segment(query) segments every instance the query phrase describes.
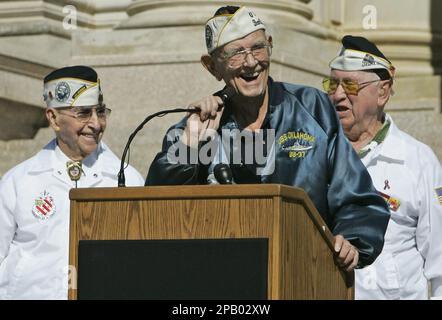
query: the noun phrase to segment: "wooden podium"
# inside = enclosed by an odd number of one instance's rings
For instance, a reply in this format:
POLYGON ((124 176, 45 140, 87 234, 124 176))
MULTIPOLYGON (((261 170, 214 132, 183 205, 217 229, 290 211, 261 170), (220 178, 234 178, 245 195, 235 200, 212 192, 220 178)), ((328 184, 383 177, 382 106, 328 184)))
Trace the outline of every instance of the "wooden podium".
MULTIPOLYGON (((267 292, 267 299, 354 299, 353 284, 354 274, 341 272, 333 260, 333 236, 307 195, 303 190, 287 186, 272 184, 250 185, 161 186, 157 187, 97 188, 71 189, 70 243, 69 264, 78 270, 78 248, 80 240, 135 240, 264 238, 268 239, 267 292)), ((70 282, 69 299, 77 299, 76 277, 72 277, 70 282)))

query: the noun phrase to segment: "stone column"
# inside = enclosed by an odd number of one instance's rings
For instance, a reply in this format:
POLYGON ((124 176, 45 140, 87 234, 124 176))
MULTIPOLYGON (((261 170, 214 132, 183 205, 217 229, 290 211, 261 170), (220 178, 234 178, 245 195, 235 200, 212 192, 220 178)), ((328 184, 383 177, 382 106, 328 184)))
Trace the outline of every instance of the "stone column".
MULTIPOLYGON (((121 28, 142 28, 172 26, 203 25, 209 17, 213 15, 216 10, 223 5, 238 5, 238 1, 228 1, 182 0, 178 1, 170 0, 135 0, 128 6, 127 11, 129 18, 120 25, 121 28)), ((263 0, 248 0, 240 2, 241 4, 255 9, 258 14, 264 18, 271 24, 276 23, 279 25, 293 26, 293 21, 299 21, 299 16, 310 21, 313 16, 313 11, 307 4, 312 0, 275 0, 271 1, 263 0)))
POLYGON ((0 112, 4 115, 0 119, 0 126, 3 130, 0 134, 0 145, 1 153, 0 176, 13 165, 36 152, 51 133, 49 129, 39 129, 47 127, 44 112, 44 103, 42 97, 42 78, 55 68, 72 64, 72 34, 79 31, 87 34, 88 30, 110 29, 121 21, 127 18, 126 9, 132 0, 100 0, 96 1, 88 0, 45 0, 9 1, 1 0, 0 5, 0 112), (68 29, 62 24, 68 14, 76 15, 68 29), (35 137, 40 134, 43 136, 42 141, 35 137))

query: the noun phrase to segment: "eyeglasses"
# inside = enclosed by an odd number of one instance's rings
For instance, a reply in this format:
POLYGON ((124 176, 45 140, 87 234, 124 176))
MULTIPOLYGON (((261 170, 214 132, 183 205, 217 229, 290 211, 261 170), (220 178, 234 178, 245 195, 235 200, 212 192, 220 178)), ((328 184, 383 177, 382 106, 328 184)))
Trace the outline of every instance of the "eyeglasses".
POLYGON ((382 80, 380 79, 359 83, 356 81, 348 78, 340 79, 335 78, 331 77, 325 77, 322 83, 324 90, 330 95, 335 93, 339 85, 341 84, 344 90, 347 95, 358 95, 358 92, 368 84, 380 81, 382 80))
POLYGON ((228 66, 232 68, 236 68, 242 65, 245 61, 248 54, 251 54, 255 59, 259 61, 263 61, 267 59, 271 55, 272 51, 272 45, 268 43, 263 43, 261 44, 257 44, 250 48, 241 49, 222 53, 221 56, 222 59, 228 62, 228 66))
POLYGON ((104 121, 110 116, 111 110, 112 109, 107 108, 104 104, 99 106, 76 107, 69 107, 57 108, 57 110, 69 110, 69 112, 67 113, 62 113, 62 114, 76 118, 79 122, 85 123, 89 122, 92 116, 93 112, 93 110, 95 110, 97 117, 99 121, 104 121))

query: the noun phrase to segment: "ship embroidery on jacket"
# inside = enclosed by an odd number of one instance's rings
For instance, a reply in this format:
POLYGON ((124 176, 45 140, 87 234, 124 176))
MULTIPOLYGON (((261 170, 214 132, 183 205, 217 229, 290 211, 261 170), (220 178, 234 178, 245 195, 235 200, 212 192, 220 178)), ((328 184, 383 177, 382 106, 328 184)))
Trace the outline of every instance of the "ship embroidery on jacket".
POLYGON ((309 150, 313 149, 315 141, 315 137, 306 132, 299 131, 295 132, 288 132, 282 135, 278 139, 278 143, 283 151, 287 152, 290 158, 305 158, 309 150))
POLYGON ((313 146, 305 146, 301 145, 297 142, 295 142, 292 146, 284 147, 282 147, 283 150, 288 151, 305 151, 309 150, 313 148, 313 146))

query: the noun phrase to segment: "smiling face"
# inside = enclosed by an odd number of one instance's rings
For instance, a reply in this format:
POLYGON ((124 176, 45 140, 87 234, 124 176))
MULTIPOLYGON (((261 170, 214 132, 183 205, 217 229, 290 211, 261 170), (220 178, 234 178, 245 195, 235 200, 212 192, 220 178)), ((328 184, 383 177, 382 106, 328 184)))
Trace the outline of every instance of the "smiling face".
POLYGON ((272 40, 270 36, 267 40, 264 30, 259 30, 249 34, 243 38, 231 42, 218 49, 210 58, 210 66, 203 62, 211 73, 219 80, 223 79, 226 84, 234 88, 237 93, 245 97, 255 97, 262 96, 266 91, 269 74, 270 56, 270 49, 265 48, 263 54, 255 54, 255 56, 249 51, 245 54, 245 58, 243 62, 237 65, 233 66, 230 60, 225 57, 242 50, 249 49, 258 48, 263 45, 271 45, 272 40))
MULTIPOLYGON (((380 100, 379 89, 379 82, 373 82, 362 86, 357 95, 346 94, 341 84, 339 85, 334 93, 329 96, 334 105, 346 136, 352 141, 357 141, 365 133, 376 132, 381 120, 383 112, 383 105, 379 104, 380 100)), ((359 71, 348 71, 332 70, 330 76, 337 79, 350 79, 360 83, 380 79, 375 73, 359 71)))
POLYGON ((97 117, 96 111, 94 111, 88 122, 81 122, 69 113, 69 111, 60 111, 55 108, 47 108, 46 115, 51 126, 56 133, 57 143, 60 148, 66 156, 68 156, 71 160, 80 161, 82 160, 95 151, 102 137, 106 127, 106 119, 102 119, 97 117))

